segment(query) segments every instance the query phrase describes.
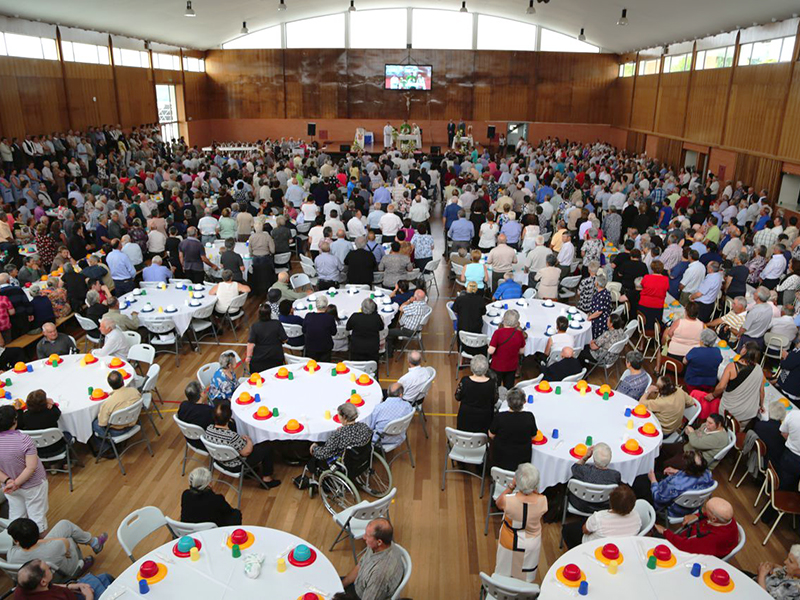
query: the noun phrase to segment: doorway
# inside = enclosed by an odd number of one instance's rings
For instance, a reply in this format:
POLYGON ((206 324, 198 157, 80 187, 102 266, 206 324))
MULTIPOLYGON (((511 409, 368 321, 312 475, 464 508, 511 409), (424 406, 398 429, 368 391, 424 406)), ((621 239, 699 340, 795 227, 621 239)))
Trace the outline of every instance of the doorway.
POLYGON ((176 89, 175 85, 157 84, 156 90, 157 109, 162 138, 164 142, 170 142, 179 139, 178 109, 176 89))
POLYGON ((528 123, 515 123, 509 122, 507 126, 507 131, 506 140, 507 146, 516 147, 516 145, 520 139, 528 140, 528 123))

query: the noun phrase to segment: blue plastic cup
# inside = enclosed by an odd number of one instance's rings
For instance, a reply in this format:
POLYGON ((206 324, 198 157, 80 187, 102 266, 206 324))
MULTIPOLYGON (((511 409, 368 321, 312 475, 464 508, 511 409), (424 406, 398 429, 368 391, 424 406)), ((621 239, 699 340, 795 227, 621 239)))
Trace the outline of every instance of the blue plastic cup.
POLYGON ((534 400, 533 399, 533 395, 528 395, 527 400, 528 403, 531 404, 532 404, 534 400))
POLYGON ((691 571, 691 575, 694 577, 700 577, 701 573, 701 567, 700 563, 693 563, 691 571))
POLYGON ((588 582, 585 580, 580 582, 578 590, 579 595, 584 596, 588 595, 588 582))
POLYGON ((260 394, 256 392, 254 401, 257 403, 259 403, 261 401, 260 394))
POLYGON ((140 594, 147 594, 150 590, 148 582, 144 579, 140 580, 139 581, 139 590, 140 594))
POLYGON ((631 417, 632 413, 632 412, 630 408, 626 408, 625 411, 625 417, 631 417))
POLYGON ((553 429, 552 436, 553 439, 558 439, 559 435, 559 430, 557 429, 553 429))
POLYGON ((27 370, 28 372, 32 372, 33 370, 33 366, 29 364, 27 366, 27 370))

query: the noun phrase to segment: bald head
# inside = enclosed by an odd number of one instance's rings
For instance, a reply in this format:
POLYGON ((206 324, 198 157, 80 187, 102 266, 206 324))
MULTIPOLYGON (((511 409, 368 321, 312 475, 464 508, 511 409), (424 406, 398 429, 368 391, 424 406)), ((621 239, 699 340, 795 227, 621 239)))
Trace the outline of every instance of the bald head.
POLYGON ((728 523, 733 519, 734 515, 732 505, 725 499, 718 497, 711 497, 706 503, 705 508, 707 513, 716 520, 722 523, 728 523))
POLYGON ((569 347, 564 347, 561 352, 561 357, 564 358, 571 358, 575 355, 574 354, 573 348, 569 347))
POLYGON ((289 280, 289 276, 287 272, 280 272, 278 275, 278 281, 282 283, 287 283, 289 280))

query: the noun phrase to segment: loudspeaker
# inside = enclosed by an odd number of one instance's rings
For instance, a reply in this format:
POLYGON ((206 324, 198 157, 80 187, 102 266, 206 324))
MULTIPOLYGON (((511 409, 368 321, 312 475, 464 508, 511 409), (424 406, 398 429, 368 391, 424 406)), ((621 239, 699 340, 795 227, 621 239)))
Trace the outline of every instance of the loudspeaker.
POLYGON ((308 123, 307 126, 307 135, 310 136, 315 136, 316 134, 316 123, 308 123))
POLYGON ((494 139, 496 132, 495 126, 494 126, 489 125, 487 131, 487 137, 490 139, 494 139))
POLYGON ((441 153, 441 147, 439 146, 431 146, 431 154, 436 155, 440 155, 441 153))
POLYGON ((340 147, 340 152, 345 153, 350 152, 351 150, 351 145, 347 144, 341 144, 340 147))

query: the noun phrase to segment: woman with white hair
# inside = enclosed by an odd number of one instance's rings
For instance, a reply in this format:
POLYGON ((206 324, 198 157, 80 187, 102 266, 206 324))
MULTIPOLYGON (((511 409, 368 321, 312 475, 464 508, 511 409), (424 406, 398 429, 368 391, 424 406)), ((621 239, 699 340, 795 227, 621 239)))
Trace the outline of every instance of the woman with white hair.
POLYGON ((612 303, 610 291, 607 289, 608 279, 605 271, 598 271, 594 279, 595 287, 595 291, 591 298, 588 318, 591 322, 592 326, 592 339, 597 339, 608 330, 608 320, 610 316, 612 303))
MULTIPOLYGON (((690 350, 682 360, 685 366, 684 379, 686 386, 686 391, 691 394, 695 389, 705 393, 712 392, 717 383, 717 372, 722 359, 722 354, 717 345, 717 334, 711 329, 704 329, 700 334, 701 345, 690 350)), ((708 415, 701 414, 701 419, 708 415)))
POLYGON ((603 241, 598 238, 598 230, 592 226, 586 234, 587 238, 583 243, 581 249, 581 254, 583 258, 582 263, 583 267, 581 275, 586 276, 588 272, 590 263, 597 261, 599 263, 603 248, 603 241))
POLYGON ((526 343, 526 333, 520 329, 519 312, 512 309, 505 312, 501 325, 493 334, 489 344, 488 353, 491 358, 491 367, 498 378, 499 383, 509 389, 513 387, 521 355, 524 354, 526 343))
POLYGON ((758 569, 757 582, 771 597, 777 600, 792 600, 800 598, 800 544, 793 544, 782 566, 762 561, 758 569))
POLYGON ((537 492, 540 476, 536 467, 528 462, 518 465, 513 480, 496 501, 497 507, 504 511, 503 520, 499 535, 496 559, 495 574, 514 578, 532 583, 536 580, 541 546, 542 518, 547 511, 548 506, 547 499, 544 495, 537 492))
POLYGON ((558 300, 558 286, 561 276, 561 270, 558 268, 556 255, 551 253, 546 256, 545 261, 547 266, 539 270, 534 277, 534 281, 538 282, 538 297, 544 299, 558 300))
POLYGON ((199 467, 190 472, 188 479, 189 488, 182 493, 180 522, 191 523, 198 523, 213 522, 219 527, 241 525, 242 521, 241 511, 230 506, 223 495, 215 493, 211 488, 212 474, 207 468, 199 467))
POLYGON ((454 396, 459 405, 457 420, 457 428, 462 431, 481 433, 487 433, 493 417, 495 405, 498 399, 498 392, 497 381, 488 375, 489 369, 488 358, 480 354, 473 357, 470 364, 472 375, 462 378, 459 382, 454 396))
POLYGON ((233 352, 227 351, 221 354, 219 358, 219 367, 212 377, 209 386, 207 395, 209 404, 214 407, 221 401, 230 401, 234 391, 238 384, 238 380, 236 374, 237 361, 236 356, 233 352))
POLYGON ((309 313, 304 317, 303 330, 305 338, 305 355, 319 362, 330 362, 334 344, 333 338, 337 332, 337 325, 336 318, 327 311, 328 299, 324 294, 318 294, 315 300, 316 311, 309 313))

